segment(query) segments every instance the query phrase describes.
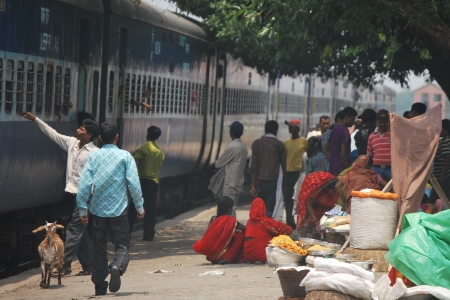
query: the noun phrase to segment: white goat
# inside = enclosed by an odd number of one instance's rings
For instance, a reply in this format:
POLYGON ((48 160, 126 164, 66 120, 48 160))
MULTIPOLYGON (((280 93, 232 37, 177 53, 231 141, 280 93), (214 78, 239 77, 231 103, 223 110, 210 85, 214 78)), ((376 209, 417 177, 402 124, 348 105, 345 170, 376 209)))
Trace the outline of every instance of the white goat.
POLYGON ((55 268, 58 270, 58 285, 61 285, 61 270, 63 266, 64 246, 63 242, 59 236, 56 232, 56 229, 59 228, 63 229, 64 226, 55 223, 49 223, 46 221, 46 226, 41 226, 31 232, 35 233, 46 229, 46 235, 45 239, 41 242, 38 248, 39 253, 41 258, 41 273, 42 277, 40 285, 43 288, 48 288, 50 283, 50 277, 52 269, 55 268))

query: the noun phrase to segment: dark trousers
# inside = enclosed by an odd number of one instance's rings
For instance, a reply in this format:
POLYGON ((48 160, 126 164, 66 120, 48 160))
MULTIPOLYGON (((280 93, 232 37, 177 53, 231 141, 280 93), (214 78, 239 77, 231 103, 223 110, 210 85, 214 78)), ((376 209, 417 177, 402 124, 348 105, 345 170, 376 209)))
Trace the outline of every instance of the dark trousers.
POLYGON ((105 280, 109 273, 109 268, 116 265, 119 269, 122 276, 125 272, 129 262, 129 257, 130 239, 127 212, 126 209, 119 217, 102 217, 91 215, 90 222, 92 222, 91 226, 94 254, 94 270, 91 279, 95 286, 96 292, 99 293, 106 292, 109 283, 105 280), (107 249, 107 233, 109 229, 112 243, 115 245, 115 254, 112 262, 108 266, 107 249))
POLYGON ((66 230, 66 234, 64 257, 64 266, 69 268, 76 254, 79 260, 79 261, 82 266, 83 270, 87 270, 90 265, 91 267, 93 260, 93 246, 88 234, 87 226, 83 225, 80 220, 79 215, 79 209, 76 203, 76 195, 69 194, 68 200, 72 202, 73 208, 73 213, 70 222, 67 226, 66 230))
POLYGON ((294 189, 295 185, 298 180, 300 176, 300 171, 295 171, 293 172, 286 172, 285 178, 286 192, 285 190, 284 200, 286 215, 286 223, 294 229, 296 228, 296 226, 294 218, 292 214, 294 203, 295 200, 293 199, 294 189))
POLYGON ((272 181, 260 180, 259 187, 257 191, 259 197, 261 197, 266 205, 267 216, 272 216, 274 209, 276 200, 277 180, 272 181))
MULTIPOLYGON (((145 211, 145 215, 143 221, 144 225, 143 230, 143 239, 153 240, 155 233, 156 215, 158 191, 159 185, 154 181, 149 179, 145 179, 141 178, 140 181, 142 191, 144 200, 143 206, 145 211)), ((129 232, 131 233, 133 229, 137 216, 137 212, 133 203, 130 203, 129 208, 129 232)))

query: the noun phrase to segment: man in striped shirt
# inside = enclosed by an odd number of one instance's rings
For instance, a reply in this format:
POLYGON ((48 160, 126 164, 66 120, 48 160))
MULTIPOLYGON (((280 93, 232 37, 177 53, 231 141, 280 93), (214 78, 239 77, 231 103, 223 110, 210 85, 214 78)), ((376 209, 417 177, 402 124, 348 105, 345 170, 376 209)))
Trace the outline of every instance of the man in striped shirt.
POLYGON ((373 165, 372 169, 384 179, 388 181, 392 178, 391 167, 390 135, 389 128, 389 113, 386 109, 382 109, 377 112, 376 118, 378 130, 370 135, 368 140, 367 147, 367 154, 373 158, 373 165))

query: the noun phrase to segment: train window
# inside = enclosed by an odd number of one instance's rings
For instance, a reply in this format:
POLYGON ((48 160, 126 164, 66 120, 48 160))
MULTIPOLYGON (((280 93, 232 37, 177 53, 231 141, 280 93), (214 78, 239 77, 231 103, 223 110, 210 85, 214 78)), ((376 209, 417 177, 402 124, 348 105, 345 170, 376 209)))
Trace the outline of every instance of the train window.
POLYGON ((42 111, 43 102, 44 84, 44 67, 42 63, 38 63, 37 77, 37 81, 36 100, 36 104, 35 108, 36 114, 40 114, 42 111))
POLYGON ((63 104, 63 113, 64 115, 68 115, 69 110, 72 106, 71 101, 70 103, 71 91, 71 75, 70 68, 65 68, 64 75, 64 85, 63 104))
POLYGON ((54 107, 55 115, 56 115, 60 116, 62 112, 62 93, 63 83, 62 76, 63 78, 62 70, 60 66, 57 66, 55 72, 55 88, 54 95, 55 93, 54 100, 54 107))
MULTIPOLYGON (((3 60, 4 59, 0 58, 0 112, 2 111, 3 97, 3 65, 3 60)), ((0 0, 0 4, 1 2, 1 0, 0 0)))
POLYGON ((223 89, 219 88, 217 90, 217 98, 216 102, 217 100, 216 108, 217 114, 220 114, 221 110, 221 104, 222 94, 222 90, 223 89))
POLYGON ((6 5, 5 4, 6 0, 0 0, 0 11, 5 11, 5 7, 6 5))
MULTIPOLYGON (((137 88, 137 100, 139 103, 144 102, 146 102, 145 93, 145 87, 146 77, 144 76, 138 75, 137 88)), ((143 112, 145 111, 145 107, 144 106, 140 106, 141 108, 141 112, 143 112)), ((139 109, 139 105, 137 108, 137 112, 139 109)))
POLYGON ((6 69, 6 76, 5 97, 5 112, 7 113, 11 113, 13 105, 14 99, 15 84, 14 67, 14 60, 10 59, 7 60, 6 69))
POLYGON ((98 98, 99 86, 99 71, 94 71, 93 78, 93 86, 92 105, 91 112, 94 117, 94 119, 97 115, 98 98))
POLYGON ((214 111, 214 87, 212 86, 211 85, 209 97, 210 98, 209 105, 209 114, 212 115, 214 111))
POLYGON ((159 114, 161 111, 161 87, 162 81, 160 77, 158 77, 157 80, 155 87, 156 89, 155 97, 156 109, 159 114))
POLYGON ((136 104, 136 75, 134 74, 133 73, 131 77, 132 79, 131 83, 130 100, 130 112, 134 112, 134 111, 138 112, 138 107, 136 104))
POLYGON ((130 79, 130 75, 128 72, 126 75, 125 88, 124 105, 124 112, 128 112, 129 111, 130 99, 130 83, 131 85, 130 79))
POLYGON ((24 98, 25 82, 25 71, 24 62, 22 61, 18 61, 17 78, 17 83, 16 92, 17 90, 16 97, 16 113, 21 113, 23 109, 24 98))
POLYGON ((175 104, 174 101, 174 80, 172 79, 168 79, 168 83, 167 98, 169 103, 168 104, 167 112, 173 113, 175 104))
MULTIPOLYGON (((34 87, 35 83, 34 78, 34 63, 29 61, 27 70, 26 97, 25 110, 31 113, 33 109, 34 97, 35 92, 34 91, 34 87)), ((1 69, 0 72, 1 74, 1 69)))
POLYGON ((47 66, 46 78, 46 82, 45 101, 45 117, 49 118, 51 113, 52 107, 52 103, 53 97, 52 93, 53 81, 53 66, 49 64, 47 66))
POLYGON ((108 113, 112 113, 113 108, 114 90, 114 72, 112 71, 110 71, 109 78, 108 96, 108 113))

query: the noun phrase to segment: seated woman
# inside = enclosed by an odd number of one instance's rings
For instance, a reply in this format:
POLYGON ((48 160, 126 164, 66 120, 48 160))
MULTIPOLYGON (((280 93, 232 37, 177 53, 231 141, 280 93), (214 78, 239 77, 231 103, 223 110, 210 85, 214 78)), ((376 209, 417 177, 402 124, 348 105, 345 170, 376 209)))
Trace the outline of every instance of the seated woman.
POLYGON ((244 245, 244 257, 247 262, 267 262, 265 249, 272 238, 281 234, 286 234, 290 235, 292 233, 292 229, 290 226, 266 216, 266 206, 264 202, 261 198, 256 198, 251 205, 249 215, 249 219, 247 222, 244 245))
POLYGON ((344 174, 336 185, 335 189, 341 199, 345 199, 345 211, 349 214, 351 214, 351 191, 359 191, 363 189, 373 189, 380 190, 380 186, 386 185, 386 182, 379 177, 371 168, 372 168, 373 161, 371 157, 366 155, 360 155, 352 165, 352 167, 349 171, 344 174))
POLYGON ((245 227, 237 221, 235 217, 231 216, 234 201, 228 197, 224 196, 219 198, 217 204, 217 216, 213 216, 205 233, 202 238, 193 245, 194 251, 198 253, 206 256, 206 259, 214 264, 218 264, 237 263, 242 256, 242 251, 245 234, 245 227))
POLYGON ((314 172, 306 176, 301 188, 298 201, 297 214, 297 229, 299 232, 301 237, 319 239, 321 238, 320 222, 319 221, 323 215, 334 207, 338 200, 338 196, 335 189, 337 178, 329 173, 320 171, 318 172, 314 172))

